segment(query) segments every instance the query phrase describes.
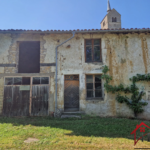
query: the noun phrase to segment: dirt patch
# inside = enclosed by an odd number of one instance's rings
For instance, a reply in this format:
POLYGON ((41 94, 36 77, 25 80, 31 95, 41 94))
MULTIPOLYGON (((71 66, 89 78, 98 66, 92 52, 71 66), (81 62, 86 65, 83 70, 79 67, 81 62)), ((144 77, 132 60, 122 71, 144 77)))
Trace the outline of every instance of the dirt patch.
POLYGON ((40 141, 38 139, 34 138, 28 138, 28 139, 24 141, 24 143, 28 143, 40 141))

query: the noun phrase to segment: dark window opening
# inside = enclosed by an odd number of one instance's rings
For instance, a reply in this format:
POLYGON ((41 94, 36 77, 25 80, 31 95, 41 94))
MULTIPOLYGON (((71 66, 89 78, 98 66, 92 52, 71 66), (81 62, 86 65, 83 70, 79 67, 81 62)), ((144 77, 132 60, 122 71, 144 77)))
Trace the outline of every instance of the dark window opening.
POLYGON ((5 78, 5 85, 13 85, 13 78, 5 78))
POLYGON ((19 78, 14 78, 14 84, 12 85, 21 85, 22 83, 22 78, 21 78, 17 77, 19 78))
POLYGON ((103 23, 103 26, 105 26, 105 20, 103 23))
POLYGON ((101 40, 99 39, 93 39, 95 40, 91 39, 93 40, 85 40, 85 52, 86 62, 101 62, 102 61, 101 56, 101 40))
POLYGON ((5 78, 5 85, 30 85, 30 77, 13 77, 11 78, 5 78))
MULTIPOLYGON (((5 80, 5 85, 30 85, 30 83, 31 77, 6 77, 5 80)), ((33 85, 44 84, 49 84, 49 77, 33 77, 33 82, 32 80, 33 84, 32 82, 33 85)))
POLYGON ((22 85, 30 85, 30 77, 23 77, 22 80, 22 85))
POLYGON ((49 84, 49 77, 33 77, 33 85, 44 84, 49 84))
POLYGON ((49 84, 49 78, 47 77, 42 77, 41 80, 41 84, 49 84))
POLYGON ((36 84, 40 84, 40 77, 34 77, 33 80, 33 85, 36 84))
POLYGON ((86 84, 87 98, 102 98, 102 86, 101 79, 101 75, 87 75, 86 78, 86 84))
POLYGON ((40 43, 39 41, 36 41, 32 42, 19 42, 19 62, 18 73, 39 73, 40 71, 40 43))
POLYGON ((116 17, 112 17, 112 22, 117 22, 117 18, 116 17))

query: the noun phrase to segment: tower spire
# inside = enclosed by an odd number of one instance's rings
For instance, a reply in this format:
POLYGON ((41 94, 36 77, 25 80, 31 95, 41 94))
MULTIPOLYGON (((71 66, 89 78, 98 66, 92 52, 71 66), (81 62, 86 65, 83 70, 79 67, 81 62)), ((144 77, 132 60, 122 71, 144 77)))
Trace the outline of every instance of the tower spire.
POLYGON ((107 7, 107 12, 111 11, 110 3, 109 0, 108 0, 107 7))

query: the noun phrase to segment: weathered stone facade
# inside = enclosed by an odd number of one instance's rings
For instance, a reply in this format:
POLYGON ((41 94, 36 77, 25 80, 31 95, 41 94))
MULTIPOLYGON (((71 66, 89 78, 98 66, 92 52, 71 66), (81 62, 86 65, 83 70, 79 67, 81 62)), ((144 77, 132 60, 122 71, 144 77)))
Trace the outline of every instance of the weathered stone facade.
MULTIPOLYGON (((118 116, 133 117, 133 111, 127 107, 126 104, 122 104, 118 103, 115 99, 116 94, 107 93, 103 88, 104 99, 96 100, 86 100, 86 87, 85 78, 87 74, 102 74, 102 66, 107 65, 110 69, 109 74, 114 78, 111 82, 112 85, 118 85, 121 83, 125 85, 131 85, 129 78, 137 74, 145 74, 150 73, 150 35, 149 30, 141 30, 141 33, 137 30, 131 31, 126 30, 125 32, 121 31, 120 32, 108 31, 103 32, 102 30, 90 32, 87 31, 83 32, 76 32, 75 37, 69 41, 58 48, 58 108, 64 111, 64 75, 79 75, 79 110, 83 111, 87 114, 91 114, 101 116, 118 116), (85 39, 101 39, 102 62, 90 63, 85 63, 85 39)), ((55 66, 40 66, 40 73, 27 74, 18 73, 18 62, 19 56, 18 41, 40 41, 40 63, 55 63, 55 49, 57 45, 58 45, 72 36, 71 32, 66 33, 62 31, 63 32, 57 33, 37 33, 39 32, 31 33, 15 33, 15 30, 14 33, 0 33, 0 64, 16 64, 16 67, 10 67, 0 66, 0 113, 2 113, 3 105, 4 83, 4 78, 10 76, 50 76, 49 101, 49 113, 55 111, 55 70, 55 66)), ((145 112, 139 115, 140 118, 150 119, 150 103, 147 99, 147 96, 142 97, 148 102, 148 106, 144 107, 145 112)), ((145 87, 145 92, 150 91, 150 82, 140 82, 137 84, 139 88, 145 87)))

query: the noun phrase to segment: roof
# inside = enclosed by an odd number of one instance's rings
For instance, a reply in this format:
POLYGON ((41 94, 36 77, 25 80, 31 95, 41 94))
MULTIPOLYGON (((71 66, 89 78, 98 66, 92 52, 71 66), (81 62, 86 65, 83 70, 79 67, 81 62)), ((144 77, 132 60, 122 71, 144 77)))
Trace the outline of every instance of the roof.
POLYGON ((110 11, 116 11, 121 17, 121 14, 114 8, 110 11))
MULTIPOLYGON (((105 18, 108 14, 107 13, 101 22, 102 23, 105 18)), ((108 11, 108 13, 109 13, 109 12, 108 11)))
POLYGON ((150 32, 150 28, 131 28, 129 29, 121 28, 119 29, 84 29, 68 30, 30 30, 18 29, 14 29, 0 30, 0 33, 41 33, 45 34, 43 33, 59 34, 67 33, 69 34, 73 32, 74 30, 77 33, 122 33, 137 32, 135 33, 139 32, 137 33, 142 32, 150 32))

